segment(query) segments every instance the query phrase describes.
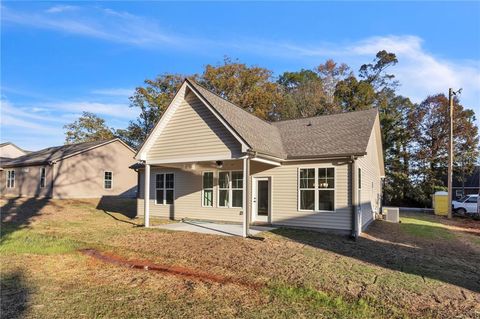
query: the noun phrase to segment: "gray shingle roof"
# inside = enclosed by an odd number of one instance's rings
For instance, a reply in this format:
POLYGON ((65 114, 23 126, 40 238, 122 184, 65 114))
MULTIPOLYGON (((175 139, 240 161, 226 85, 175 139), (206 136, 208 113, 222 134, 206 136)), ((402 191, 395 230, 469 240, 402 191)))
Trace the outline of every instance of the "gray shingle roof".
POLYGON ((279 129, 283 143, 284 148, 287 153, 287 158, 303 158, 308 157, 364 154, 370 137, 377 114, 376 108, 369 110, 344 113, 292 120, 282 121, 271 123, 279 129))
POLYGON ((191 80, 187 80, 190 85, 222 116, 253 150, 286 159, 351 155, 357 155, 365 153, 377 114, 377 110, 375 109, 292 120, 288 120, 271 123, 264 121, 232 103, 213 93, 191 80))
POLYGON ((286 156, 278 129, 270 123, 263 120, 255 116, 236 105, 211 92, 193 81, 187 80, 197 91, 232 127, 245 141, 253 150, 276 156, 283 158, 286 156))
POLYGON ((28 154, 15 158, 6 160, 1 160, 0 165, 3 168, 19 166, 38 165, 47 164, 54 161, 60 160, 64 158, 87 150, 96 146, 110 142, 117 139, 112 139, 110 140, 105 140, 73 144, 59 146, 46 148, 38 151, 32 152, 28 154))

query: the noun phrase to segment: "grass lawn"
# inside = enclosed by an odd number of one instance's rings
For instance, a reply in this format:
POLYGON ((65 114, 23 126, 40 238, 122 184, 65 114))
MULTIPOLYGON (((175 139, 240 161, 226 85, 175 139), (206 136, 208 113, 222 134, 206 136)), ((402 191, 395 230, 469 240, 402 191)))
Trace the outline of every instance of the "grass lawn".
POLYGON ((432 318, 480 318, 480 221, 450 220, 433 216, 411 214, 403 216, 401 225, 376 221, 356 243, 345 237, 299 230, 279 229, 261 234, 264 240, 246 240, 242 238, 165 231, 140 227, 142 222, 128 217, 135 209, 135 203, 125 201, 105 207, 91 200, 1 199, 1 237, 0 241, 2 318, 213 318, 432 318), (126 262, 109 262, 84 253, 83 249, 90 249, 126 262), (126 267, 127 263, 149 263, 149 270, 126 267), (154 266, 164 270, 155 272, 154 266))

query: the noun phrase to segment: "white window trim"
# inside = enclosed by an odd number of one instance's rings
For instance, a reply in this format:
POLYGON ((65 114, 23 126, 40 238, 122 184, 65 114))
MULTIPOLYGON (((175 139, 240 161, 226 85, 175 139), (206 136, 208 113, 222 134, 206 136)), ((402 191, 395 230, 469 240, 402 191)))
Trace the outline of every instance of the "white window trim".
POLYGON ((204 191, 207 190, 212 190, 212 197, 214 196, 215 192, 215 172, 213 171, 202 171, 201 178, 202 189, 201 196, 201 206, 203 207, 210 208, 214 207, 215 202, 216 202, 214 198, 212 198, 212 205, 209 206, 205 205, 204 204, 204 191), (212 188, 204 188, 203 182, 204 174, 207 173, 212 173, 213 183, 212 188))
POLYGON ((45 188, 46 186, 46 167, 41 167, 40 170, 40 188, 45 188), (45 172, 45 175, 43 176, 42 172, 45 172), (43 177, 43 182, 44 182, 42 187, 42 179, 43 177))
POLYGON ((104 171, 103 174, 103 188, 106 190, 112 190, 113 188, 113 171, 104 171), (110 188, 106 188, 105 185, 106 180, 105 176, 105 172, 106 174, 107 172, 111 173, 111 186, 110 188))
POLYGON ((7 170, 6 172, 7 176, 6 185, 7 188, 15 188, 15 178, 16 176, 14 168, 13 170, 7 170), (13 171, 13 178, 11 178, 12 174, 13 171), (11 180, 11 184, 10 182, 11 180))
MULTIPOLYGON (((217 198, 217 207, 220 208, 234 208, 238 209, 239 208, 243 208, 243 205, 238 207, 232 206, 232 193, 233 195, 232 189, 233 191, 232 182, 232 172, 236 172, 241 173, 243 177, 243 171, 237 170, 227 171, 221 170, 223 171, 218 171, 218 177, 217 198), (221 206, 219 201, 220 197, 219 192, 220 194, 220 190, 228 190, 228 194, 229 198, 227 206, 221 206), (220 173, 228 173, 229 177, 229 182, 228 189, 226 188, 221 188, 220 185, 220 173)), ((243 182, 242 184, 242 188, 235 188, 235 190, 240 190, 244 191, 243 186, 243 182)))
MULTIPOLYGON (((310 166, 306 167, 299 167, 297 170, 297 211, 301 212, 328 213, 334 213, 336 210, 336 200, 337 190, 336 192, 337 174, 336 167, 332 166, 318 167, 313 167, 310 166), (314 209, 312 210, 301 209, 300 200, 300 169, 314 169, 315 174, 314 191, 314 209), (318 190, 332 190, 334 191, 334 195, 333 210, 318 210, 318 190), (320 189, 318 186, 318 169, 327 169, 332 167, 334 170, 334 185, 333 189, 331 188, 324 188, 320 189)), ((311 188, 306 190, 312 190, 311 188)), ((301 188, 304 190, 306 188, 301 188)))
POLYGON ((155 199, 154 201, 155 205, 160 205, 164 206, 169 205, 173 205, 175 201, 175 182, 176 184, 175 178, 175 174, 172 172, 158 172, 160 173, 155 173, 155 177, 154 181, 155 185, 155 199), (166 188, 166 175, 169 174, 173 175, 174 188, 166 188), (173 192, 173 203, 171 204, 167 204, 166 201, 166 191, 168 190, 172 190, 173 192), (157 175, 163 175, 163 188, 157 188, 157 182, 156 184, 157 179, 157 175), (158 203, 157 198, 157 190, 160 190, 163 189, 163 199, 162 203, 158 203))

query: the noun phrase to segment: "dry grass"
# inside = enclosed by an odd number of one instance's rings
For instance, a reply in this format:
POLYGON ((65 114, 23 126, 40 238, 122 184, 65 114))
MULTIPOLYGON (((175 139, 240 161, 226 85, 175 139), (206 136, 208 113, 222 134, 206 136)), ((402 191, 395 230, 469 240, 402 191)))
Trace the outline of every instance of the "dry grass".
POLYGON ((355 243, 343 237, 296 230, 280 229, 264 234, 264 241, 141 228, 141 221, 127 217, 134 207, 130 202, 112 203, 103 211, 96 202, 84 200, 36 200, 13 199, 2 202, 2 232, 0 248, 2 288, 2 315, 6 318, 125 318, 148 317, 176 318, 180 317, 201 318, 275 318, 298 317, 333 318, 400 318, 406 317, 471 318, 480 316, 480 287, 478 267, 480 260, 478 235, 475 231, 480 225, 440 219, 432 216, 410 215, 399 225, 376 222, 364 237, 355 243), (224 283, 135 269, 109 264, 81 254, 78 249, 92 248, 130 260, 146 260, 156 264, 178 267, 235 279, 239 282, 255 282, 263 287, 224 283))

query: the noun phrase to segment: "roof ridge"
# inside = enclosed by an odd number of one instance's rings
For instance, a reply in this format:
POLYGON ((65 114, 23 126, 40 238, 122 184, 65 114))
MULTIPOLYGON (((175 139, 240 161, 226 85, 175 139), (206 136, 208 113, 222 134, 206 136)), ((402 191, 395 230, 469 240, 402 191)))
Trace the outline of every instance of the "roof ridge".
POLYGON ((197 81, 186 78, 186 80, 190 83, 196 84, 197 85, 206 90, 210 93, 227 102, 238 108, 243 111, 252 116, 272 126, 273 126, 272 122, 268 121, 257 116, 246 110, 242 107, 232 102, 216 93, 210 90, 204 86, 198 83, 197 81))
POLYGON ((330 114, 317 115, 313 116, 305 117, 301 118, 289 119, 280 120, 272 122, 272 125, 275 125, 275 123, 283 122, 294 121, 305 120, 315 118, 322 118, 332 116, 346 115, 347 114, 365 112, 370 112, 373 110, 376 112, 378 112, 378 108, 374 107, 370 108, 372 109, 364 110, 360 110, 345 112, 330 114))

